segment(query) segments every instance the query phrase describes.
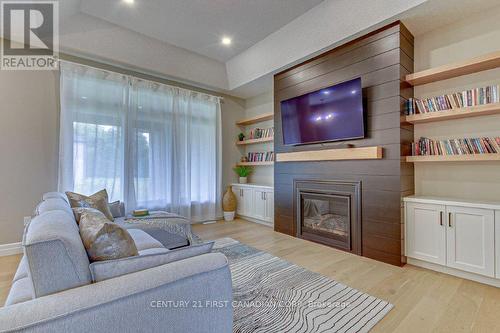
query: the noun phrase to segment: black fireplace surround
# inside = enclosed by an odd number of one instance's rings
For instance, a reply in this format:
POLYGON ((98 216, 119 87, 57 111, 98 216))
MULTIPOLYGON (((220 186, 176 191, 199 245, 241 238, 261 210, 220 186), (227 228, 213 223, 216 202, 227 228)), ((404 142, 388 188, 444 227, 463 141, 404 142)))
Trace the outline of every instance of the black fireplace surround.
POLYGON ((361 225, 361 182, 336 181, 332 180, 309 180, 301 179, 294 181, 295 211, 294 218, 297 228, 297 237, 317 242, 360 255, 362 254, 361 225))

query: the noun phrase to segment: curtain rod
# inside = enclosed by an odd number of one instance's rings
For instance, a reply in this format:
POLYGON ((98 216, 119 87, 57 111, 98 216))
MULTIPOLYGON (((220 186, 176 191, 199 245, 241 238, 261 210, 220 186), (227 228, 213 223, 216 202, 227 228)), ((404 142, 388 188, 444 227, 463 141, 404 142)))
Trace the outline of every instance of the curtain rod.
MULTIPOLYGON (((169 87, 186 91, 199 94, 203 94, 218 99, 222 102, 224 101, 224 97, 211 94, 204 92, 198 91, 183 87, 175 86, 175 85, 153 80, 139 77, 133 74, 122 73, 86 64, 76 61, 69 60, 65 59, 59 59, 59 62, 64 62, 86 67, 112 74, 120 74, 125 76, 129 76, 142 81, 146 82, 150 82, 156 84, 162 84, 169 87)), ((137 72, 135 71, 131 71, 143 75, 154 77, 154 76, 144 73, 137 72)), ((158 78, 158 80, 162 80, 171 81, 162 78, 158 78)), ((112 65, 108 65, 117 68, 121 68, 112 65)), ((122 69, 126 71, 128 69, 122 69)), ((96 61, 88 60, 94 62, 96 61)))

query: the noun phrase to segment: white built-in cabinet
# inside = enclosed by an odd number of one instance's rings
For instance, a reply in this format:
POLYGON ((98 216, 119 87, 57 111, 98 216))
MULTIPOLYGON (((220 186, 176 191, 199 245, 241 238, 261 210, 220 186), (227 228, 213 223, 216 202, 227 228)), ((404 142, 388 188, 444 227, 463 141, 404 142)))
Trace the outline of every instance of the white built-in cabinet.
POLYGON ((233 184, 232 189, 237 199, 237 208, 236 212, 238 216, 244 217, 249 219, 252 221, 262 223, 268 225, 273 225, 274 217, 274 191, 273 187, 267 186, 263 186, 252 184, 233 184))
POLYGON ((455 270, 472 273, 491 278, 500 278, 500 204, 472 202, 465 202, 441 198, 409 197, 404 199, 405 203, 405 234, 406 256, 420 261, 439 265, 455 270))

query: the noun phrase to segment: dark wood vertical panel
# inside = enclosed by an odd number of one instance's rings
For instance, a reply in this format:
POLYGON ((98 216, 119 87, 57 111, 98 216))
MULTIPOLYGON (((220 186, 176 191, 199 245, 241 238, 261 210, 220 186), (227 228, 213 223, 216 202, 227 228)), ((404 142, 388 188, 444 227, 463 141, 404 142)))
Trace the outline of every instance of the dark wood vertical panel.
POLYGON ((358 77, 362 79, 363 93, 366 98, 367 128, 366 139, 346 141, 358 147, 377 145, 384 147, 384 159, 376 161, 336 161, 275 163, 275 230, 295 236, 294 208, 293 179, 311 179, 361 181, 362 191, 362 213, 363 255, 375 259, 396 265, 402 265, 401 196, 412 192, 414 187, 413 172, 413 165, 401 162, 401 156, 409 155, 409 144, 413 139, 413 128, 408 124, 401 123, 401 116, 404 112, 405 101, 413 96, 413 88, 404 83, 403 76, 413 71, 414 38, 401 23, 397 22, 392 24, 276 75, 274 79, 275 95, 275 149, 276 153, 334 148, 339 143, 331 143, 301 146, 284 146, 282 140, 280 101, 297 96, 358 77))

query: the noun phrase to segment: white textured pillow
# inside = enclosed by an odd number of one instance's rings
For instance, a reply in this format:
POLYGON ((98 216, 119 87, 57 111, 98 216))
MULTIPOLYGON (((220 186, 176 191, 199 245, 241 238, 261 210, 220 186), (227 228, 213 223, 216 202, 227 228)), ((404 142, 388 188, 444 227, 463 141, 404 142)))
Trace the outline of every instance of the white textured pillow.
POLYGON ((93 281, 96 282, 105 280, 127 274, 147 269, 169 263, 208 253, 210 252, 213 246, 214 242, 210 242, 168 251, 164 253, 158 253, 131 257, 114 260, 102 261, 94 262, 89 265, 93 281))

